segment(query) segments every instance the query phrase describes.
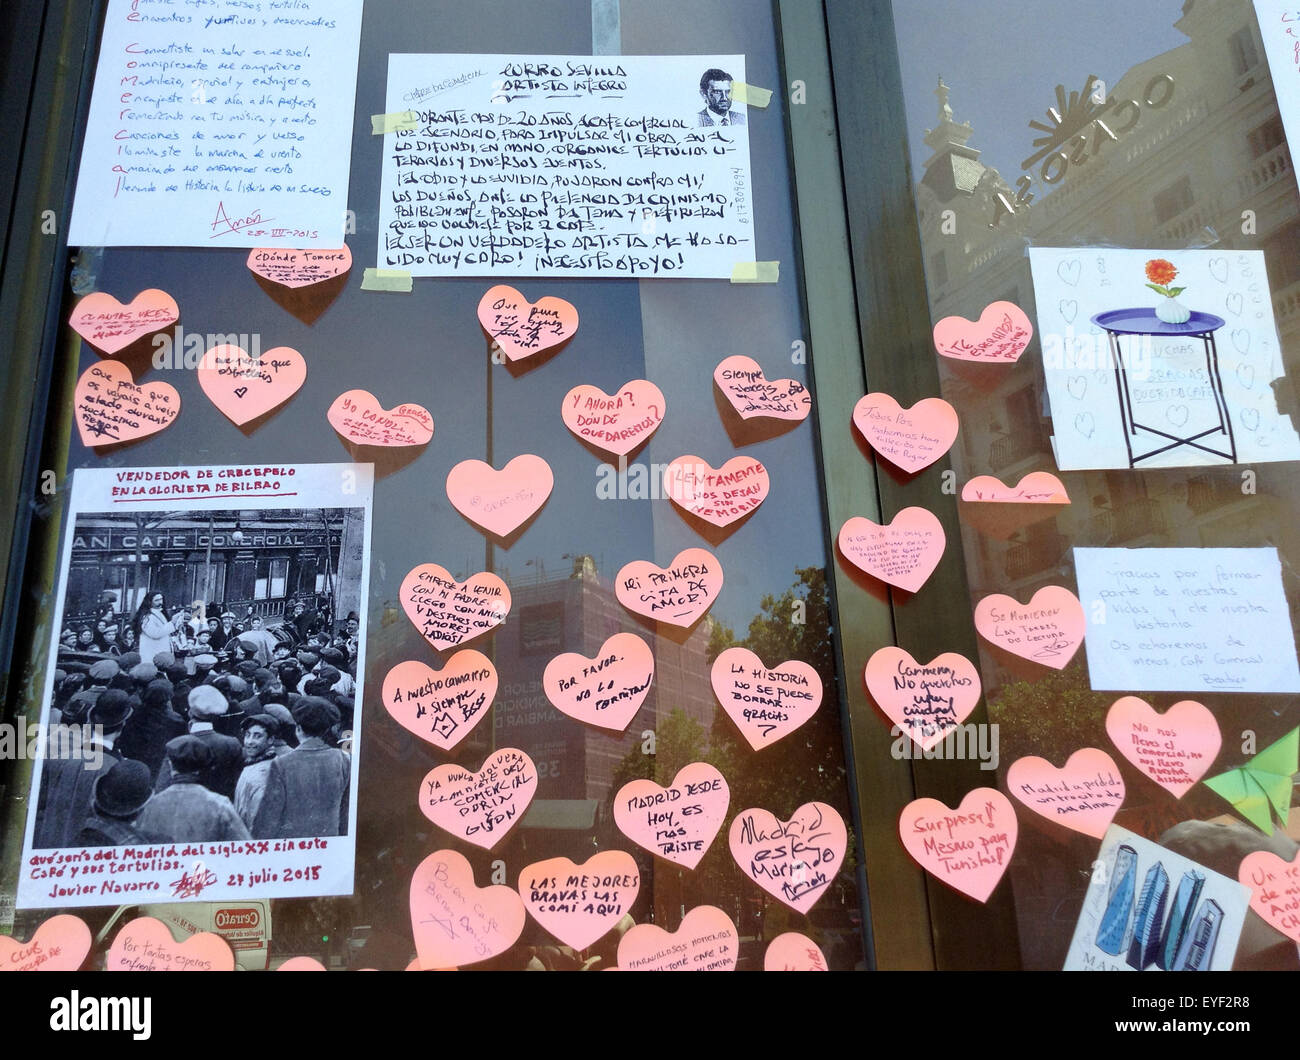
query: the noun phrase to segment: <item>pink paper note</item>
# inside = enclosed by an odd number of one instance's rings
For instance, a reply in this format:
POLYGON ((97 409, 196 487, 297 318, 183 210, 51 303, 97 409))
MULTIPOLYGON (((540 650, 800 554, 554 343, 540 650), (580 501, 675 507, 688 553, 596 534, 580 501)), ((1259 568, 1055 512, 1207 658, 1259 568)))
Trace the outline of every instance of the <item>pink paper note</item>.
POLYGON ((652 650, 642 638, 631 632, 621 632, 608 637, 594 657, 589 658, 578 653, 563 653, 553 658, 545 668, 541 684, 548 699, 559 711, 581 722, 620 732, 625 730, 645 699, 654 676, 655 662, 652 650))
POLYGON ((890 394, 870 392, 858 401, 853 411, 853 422, 864 438, 876 452, 904 471, 914 474, 938 460, 950 449, 959 431, 959 420, 954 407, 942 398, 925 398, 905 410, 890 394))
POLYGON ((720 653, 711 667, 711 685, 719 702, 754 750, 761 750, 788 735, 810 719, 821 704, 824 689, 820 677, 812 665, 796 660, 787 660, 774 667, 767 667, 758 655, 744 647, 732 647, 720 653))
POLYGON ((720 469, 716 469, 700 458, 692 455, 684 455, 672 461, 664 471, 663 484, 665 494, 682 510, 717 527, 725 527, 747 516, 759 506, 767 496, 771 486, 769 475, 763 464, 750 456, 737 456, 727 461, 720 469))
POLYGON ((1048 472, 1038 471, 1025 474, 1014 487, 1005 485, 996 477, 984 475, 973 478, 962 488, 961 499, 967 502, 1020 503, 1037 504, 1070 504, 1069 498, 1064 486, 1056 476, 1048 472))
POLYGON ((505 620, 511 605, 510 590, 496 574, 483 572, 473 575, 464 582, 457 582, 446 569, 437 564, 428 563, 418 566, 408 573, 399 590, 399 598, 405 612, 422 636, 440 651, 487 633, 505 620))
POLYGON ((419 803, 423 814, 435 824, 454 835, 484 849, 491 849, 521 820, 537 791, 538 773, 532 760, 524 751, 504 747, 490 754, 476 773, 456 764, 446 764, 436 767, 427 774, 420 786, 419 803))
POLYGON ((327 411, 327 418, 332 427, 349 442, 363 446, 400 447, 426 445, 434 434, 434 420, 426 408, 413 403, 401 404, 390 410, 384 409, 369 391, 354 388, 338 396, 327 411))
POLYGON ((1082 606, 1075 594, 1060 586, 1047 586, 1036 592, 1028 604, 1021 604, 1010 596, 994 594, 984 598, 977 604, 974 615, 975 626, 981 636, 1012 654, 1060 670, 1066 667, 1084 640, 1086 624, 1082 606))
POLYGON ((106 968, 110 971, 233 971, 235 963, 233 953, 223 937, 211 932, 200 932, 180 943, 175 942, 170 930, 163 922, 151 917, 140 917, 131 921, 119 930, 107 955, 106 968))
POLYGON ((918 591, 937 566, 943 554, 946 542, 944 531, 937 517, 926 508, 909 507, 900 511, 891 523, 882 526, 862 517, 853 517, 845 522, 838 536, 839 550, 848 561, 871 576, 909 592, 918 591))
POLYGON ((483 461, 472 459, 460 462, 451 469, 446 478, 446 491, 451 504, 472 523, 501 538, 506 538, 536 514, 550 495, 554 482, 552 471, 546 460, 531 454, 523 454, 513 458, 499 471, 483 461))
POLYGON ((804 934, 797 932, 786 932, 773 939, 769 944, 764 955, 764 971, 828 971, 827 963, 824 955, 818 946, 804 934))
POLYGON ((622 566, 616 578, 615 595, 623 606, 633 613, 688 629, 708 611, 722 588, 723 574, 721 566, 710 552, 697 548, 690 548, 678 553, 668 568, 661 568, 649 561, 637 560, 622 566))
POLYGON ((136 385, 130 370, 123 363, 108 361, 91 365, 79 378, 74 393, 74 412, 82 444, 89 447, 101 447, 143 438, 163 430, 175 420, 180 410, 180 395, 169 383, 152 382, 136 385))
POLYGON ((616 457, 626 455, 642 444, 658 429, 666 410, 666 401, 660 388, 648 380, 640 379, 627 382, 612 396, 594 385, 584 384, 575 387, 566 394, 561 410, 563 422, 574 435, 603 452, 616 457))
POLYGON ((726 358, 715 367, 714 380, 724 396, 743 420, 762 418, 798 422, 806 418, 811 408, 811 398, 806 386, 792 379, 768 380, 757 362, 750 357, 737 355, 726 358))
POLYGON ((640 924, 630 929, 620 941, 617 953, 618 969, 626 971, 731 971, 735 969, 739 953, 739 938, 734 924, 724 912, 715 906, 696 906, 686 914, 676 932, 668 932, 654 924, 640 924))
POLYGON ((91 949, 92 937, 89 928, 79 917, 63 914, 46 919, 32 935, 28 943, 9 936, 0 936, 0 971, 77 971, 91 949))
POLYGON ((319 961, 314 958, 306 956, 300 956, 289 959, 277 967, 276 971, 294 971, 323 972, 327 971, 326 967, 319 961))
POLYGON ((695 762, 681 768, 667 789, 648 779, 631 781, 618 790, 613 803, 614 822, 621 832, 639 846, 668 861, 693 869, 705 855, 725 819, 729 804, 729 790, 722 773, 709 763, 695 762))
POLYGON ((179 319, 179 309, 174 299, 166 292, 156 289, 147 289, 137 294, 128 305, 124 305, 111 295, 104 292, 95 292, 81 299, 74 308, 69 320, 71 327, 100 354, 112 356, 140 339, 171 326, 179 319))
POLYGON ((237 425, 243 425, 263 415, 289 400, 305 382, 307 371, 306 361, 299 352, 289 347, 277 347, 266 351, 255 359, 239 346, 223 345, 210 348, 200 360, 197 371, 198 381, 205 394, 224 415, 237 425))
POLYGON ((528 913, 552 935, 579 952, 586 949, 613 929, 630 910, 640 890, 640 875, 635 859, 622 850, 609 850, 595 854, 580 866, 566 857, 557 857, 530 864, 523 869, 518 880, 518 891, 528 913))
POLYGON ((382 690, 382 700, 390 715, 404 728, 442 750, 454 749, 486 716, 498 689, 498 675, 492 660, 478 650, 466 649, 455 653, 441 670, 435 670, 420 661, 404 661, 392 668, 385 677, 382 690))
POLYGON ((810 802, 798 808, 789 820, 782 822, 766 809, 752 808, 739 813, 730 826, 729 841, 732 856, 744 874, 777 899, 799 912, 806 914, 823 894, 842 866, 847 845, 847 831, 843 819, 833 807, 819 802, 810 802))
POLYGON ((478 318, 483 329, 496 343, 511 362, 519 361, 566 342, 575 334, 579 323, 578 311, 571 303, 553 296, 546 296, 533 303, 528 302, 520 292, 507 285, 498 285, 489 289, 481 299, 478 308, 478 318))
POLYGON ((1144 774, 1178 798, 1182 798, 1206 773, 1219 753, 1222 737, 1214 715, 1202 704, 1189 700, 1177 702, 1162 715, 1139 697, 1127 696, 1115 701, 1107 714, 1106 727, 1107 734, 1120 752, 1144 774))
POLYGON ((978 671, 972 662, 958 653, 943 653, 922 666, 908 652, 895 646, 887 646, 876 651, 869 660, 864 673, 865 684, 874 701, 905 735, 922 748, 928 750, 944 740, 975 709, 981 694, 981 683, 978 671))
POLYGON ((961 316, 945 317, 935 325, 933 335, 935 347, 941 355, 954 359, 984 363, 1015 363, 1023 353, 1033 336, 1033 327, 1027 315, 1017 306, 1010 302, 1001 301, 992 303, 985 308, 978 321, 973 322, 961 316))
POLYGON ((432 853, 422 861, 413 874, 409 893, 412 928, 420 967, 424 969, 447 969, 475 964, 499 955, 513 946, 523 929, 526 918, 524 906, 515 890, 502 884, 480 888, 475 885, 472 868, 467 859, 456 851, 444 849, 432 853))
POLYGON ((1070 829, 1100 839, 1122 805, 1125 795, 1124 782, 1111 756, 1098 748, 1083 748, 1074 752, 1060 770, 1043 758, 1035 756, 1022 757, 1011 764, 1006 776, 1006 785, 1012 795, 1035 812, 1070 829))
POLYGON ((1300 853, 1289 863, 1270 851, 1256 851, 1247 855, 1239 866, 1238 881, 1251 889, 1250 907, 1269 925, 1295 942, 1300 943, 1300 853))
POLYGON ((955 810, 934 798, 920 798, 905 807, 899 819, 899 834, 904 847, 918 864, 938 880, 980 902, 986 902, 1009 865, 1017 840, 1018 824, 1014 809, 1006 796, 995 788, 972 789, 955 810))
POLYGON ((246 264, 253 273, 276 284, 293 289, 306 287, 330 280, 349 272, 352 267, 351 250, 345 245, 336 250, 305 250, 257 248, 250 251, 246 264))

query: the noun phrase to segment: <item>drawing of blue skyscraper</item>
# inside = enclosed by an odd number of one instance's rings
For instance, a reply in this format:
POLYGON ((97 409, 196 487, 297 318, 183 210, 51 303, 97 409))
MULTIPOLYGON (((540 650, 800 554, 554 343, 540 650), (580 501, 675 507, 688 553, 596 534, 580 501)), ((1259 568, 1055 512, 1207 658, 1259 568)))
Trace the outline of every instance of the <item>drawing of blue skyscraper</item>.
POLYGON ((1156 963, 1162 970, 1172 970, 1177 967, 1177 960, 1193 919, 1195 909, 1205 882, 1205 876, 1193 870, 1184 873, 1178 886, 1156 963))
POLYGON ((1177 970, 1196 971, 1208 970, 1213 960, 1213 955, 1223 917, 1222 908, 1212 899, 1207 899, 1201 906, 1195 922, 1187 933, 1177 956, 1176 965, 1177 970))
POLYGON ((1132 937, 1128 948, 1127 963, 1135 969, 1141 971, 1156 961, 1161 941, 1165 909, 1169 887, 1169 877, 1162 864, 1158 861, 1147 872, 1137 905, 1132 937))
POLYGON ((1129 923, 1132 915, 1136 885, 1137 857, 1135 849, 1128 844, 1121 844, 1117 849, 1110 881, 1110 888, 1106 907, 1101 919, 1096 939, 1096 946, 1106 953, 1117 956, 1124 953, 1128 939, 1129 923))

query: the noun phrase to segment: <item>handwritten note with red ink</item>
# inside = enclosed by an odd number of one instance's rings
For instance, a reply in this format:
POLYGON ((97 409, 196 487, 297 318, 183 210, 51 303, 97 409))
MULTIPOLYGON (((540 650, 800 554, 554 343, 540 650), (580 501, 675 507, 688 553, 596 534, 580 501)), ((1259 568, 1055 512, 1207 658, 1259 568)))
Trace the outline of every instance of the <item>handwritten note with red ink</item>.
POLYGON ((472 867, 466 858, 456 851, 444 849, 430 854, 415 869, 408 889, 412 929, 419 963, 422 969, 456 968, 482 962, 509 949, 520 936, 526 921, 524 905, 515 889, 502 885, 476 887, 472 867))
POLYGON ((934 571, 943 555, 946 539, 942 526, 936 516, 927 509, 913 506, 900 511, 891 523, 882 526, 862 517, 853 517, 845 522, 838 536, 838 545, 845 559, 871 576, 909 592, 917 592, 934 571))
POLYGON ((635 859, 621 849, 598 852, 580 865, 563 856, 528 864, 519 874, 518 891, 528 913, 549 932, 562 942, 580 951, 585 950, 615 927, 630 910, 640 890, 640 875, 635 859))
POLYGON ((735 969, 739 954, 739 938, 735 925, 723 911, 713 906, 697 906, 686 914, 677 930, 671 933, 653 924, 639 924, 629 930, 620 941, 617 954, 618 968, 625 971, 730 971, 735 969))
POLYGON ((179 943, 175 941, 169 928, 162 922, 152 917, 140 917, 131 921, 119 930, 107 954, 106 967, 108 971, 233 971, 234 957, 229 945, 220 935, 210 932, 199 932, 179 943))
POLYGON ((180 413, 180 396, 171 384, 157 382, 135 383, 131 371, 120 362, 104 361, 90 366, 79 378, 74 393, 74 414, 82 443, 89 447, 99 447, 132 441, 157 433, 171 424, 180 413))
POLYGON ((819 802, 810 802, 798 808, 788 821, 781 821, 767 809, 753 808, 742 811, 732 822, 728 838, 732 856, 742 871, 767 892, 798 912, 805 913, 819 900, 843 865, 847 842, 847 830, 843 819, 833 807, 819 802))
POLYGON ((237 0, 207 0, 202 6, 173 4, 168 0, 109 0, 67 241, 74 246, 135 246, 335 248, 345 231, 362 4, 345 0, 295 0, 291 10, 276 12, 237 0))
POLYGON ((1125 797, 1125 784, 1113 760, 1106 752, 1096 748, 1084 748, 1074 752, 1063 767, 1058 769, 1045 759, 1035 756, 1022 757, 1011 764, 1006 777, 1007 788, 1013 796, 1040 815, 1073 830, 1100 839, 1122 805, 1125 797))
POLYGON ((666 400, 660 388, 648 380, 640 379, 627 382, 613 394, 607 394, 598 387, 588 384, 577 385, 567 393, 562 404, 561 415, 566 427, 576 436, 602 452, 615 457, 627 455, 640 446, 659 428, 666 411, 666 400))
POLYGON ((1011 302, 999 301, 987 306, 977 321, 972 321, 960 316, 952 316, 941 319, 934 327, 933 338, 937 351, 943 356, 954 359, 982 363, 1007 364, 1016 362, 1027 347, 1033 336, 1033 328, 1025 312, 1011 302))
POLYGON ((1029 603, 1023 605, 1013 598, 1002 594, 994 594, 980 600, 975 609, 974 618, 976 629, 986 640, 1015 655, 1060 670, 1066 667, 1084 640, 1086 624, 1082 605, 1073 593, 1061 586, 1047 586, 1035 593, 1029 603))
POLYGON ((554 482, 552 470, 545 460, 533 454, 523 454, 513 458, 500 471, 483 461, 472 459, 460 462, 451 469, 446 478, 446 493, 452 505, 472 523, 500 538, 508 537, 527 522, 539 511, 550 495, 554 482))
POLYGON ((1176 703, 1163 714, 1157 713, 1146 701, 1134 696, 1127 696, 1115 701, 1107 714, 1106 732, 1120 753, 1149 778, 1172 793, 1177 798, 1182 798, 1209 770, 1220 750, 1222 738, 1215 716, 1202 704, 1189 700, 1176 703))
POLYGON ((714 378, 715 384, 740 417, 745 420, 765 418, 784 421, 799 422, 807 417, 811 408, 811 395, 802 383, 792 379, 768 380, 758 362, 747 356, 736 355, 726 358, 715 367, 714 378))
POLYGON ((804 934, 797 932, 786 932, 771 940, 764 954, 764 971, 828 971, 827 961, 819 946, 804 934))
POLYGON ((510 362, 523 360, 567 342, 578 331, 579 319, 577 308, 567 301, 553 296, 542 297, 535 303, 530 302, 516 289, 507 285, 498 285, 491 288, 482 296, 478 308, 478 319, 485 333, 503 352, 510 362))
POLYGON ((248 256, 246 267, 256 275, 281 286, 293 289, 313 286, 349 273, 352 267, 352 254, 347 245, 334 249, 311 250, 295 249, 255 248, 248 256))
POLYGON ((1247 855, 1239 865, 1238 881, 1251 889, 1250 906, 1268 925, 1300 944, 1300 852, 1289 863, 1270 851, 1256 851, 1247 855))
POLYGON ((720 528, 726 527, 751 514, 767 497, 771 485, 768 471, 760 461, 748 456, 735 456, 716 469, 697 456, 685 455, 674 459, 664 471, 663 485, 665 494, 684 512, 720 528))
POLYGON ((472 649, 466 649, 455 653, 441 670, 436 670, 417 660, 404 661, 390 669, 383 683, 382 700, 390 715, 407 730, 443 750, 454 749, 486 716, 498 689, 498 675, 492 660, 482 653, 472 649))
POLYGON ((800 727, 814 715, 822 701, 823 684, 816 670, 810 664, 797 660, 787 660, 769 668, 757 654, 743 647, 731 647, 720 653, 711 667, 711 684, 720 704, 754 750, 760 750, 778 741, 800 727))
POLYGON ((148 289, 138 293, 129 304, 124 305, 107 292, 94 292, 81 299, 74 308, 69 319, 70 325, 89 345, 102 354, 111 356, 140 339, 171 326, 179 319, 179 309, 174 299, 162 290, 148 289))
POLYGON ((869 393, 858 401, 853 410, 853 424, 876 452, 904 471, 914 474, 938 460, 950 449, 958 434, 959 420, 954 407, 942 398, 925 398, 905 410, 890 394, 869 393))
POLYGON ((249 423, 289 400, 303 386, 307 373, 306 361, 298 351, 289 347, 278 347, 267 350, 258 357, 252 356, 241 347, 234 345, 220 345, 208 349, 199 363, 196 374, 201 388, 216 407, 237 426, 249 423))
POLYGON ((944 883, 980 902, 986 902, 1007 869, 1015 848, 1018 834, 1018 823, 1014 809, 1006 795, 994 788, 979 788, 968 792, 958 807, 953 809, 933 798, 922 798, 907 804, 899 818, 899 835, 904 847, 923 869, 944 883))
POLYGON ((491 849, 521 820, 536 792, 538 780, 537 770, 531 758, 524 752, 513 748, 505 748, 492 752, 477 772, 452 763, 438 766, 428 773, 421 784, 419 802, 421 810, 431 821, 448 832, 485 849, 491 849))
POLYGON ((614 799, 614 819, 619 830, 636 844, 660 857, 693 870, 710 847, 726 816, 730 797, 728 785, 720 771, 709 763, 695 762, 681 768, 667 788, 647 779, 631 781, 619 789, 614 799))
POLYGON ((403 403, 390 410, 383 408, 373 394, 366 390, 353 389, 338 396, 327 411, 327 418, 332 427, 349 442, 362 446, 400 447, 426 445, 434 434, 434 420, 426 408, 414 403, 403 403))
POLYGON ((865 682, 873 700, 902 733, 925 750, 943 741, 975 709, 981 694, 981 683, 978 671, 972 662, 958 653, 943 653, 922 666, 909 652, 895 646, 887 646, 876 651, 868 661, 865 671, 865 682))
POLYGON ((652 650, 640 636, 630 632, 620 632, 606 639, 595 656, 590 658, 577 653, 563 653, 550 660, 543 673, 542 686, 548 699, 559 711, 581 722, 620 732, 625 730, 646 698, 655 672, 655 662, 652 650))
POLYGON ((1048 472, 1037 471, 1028 473, 1014 486, 1007 486, 994 476, 977 476, 966 483, 962 490, 961 499, 966 502, 1013 503, 1040 504, 1066 504, 1070 503, 1065 487, 1056 476, 1048 472))
POLYGON ((647 561, 632 561, 621 568, 616 578, 615 593, 620 603, 630 611, 648 618, 688 629, 703 616, 712 605, 721 589, 724 580, 721 566, 712 554, 703 549, 694 548, 681 551, 666 569, 647 561))
POLYGON ((14 937, 0 935, 0 971, 77 971, 92 947, 92 937, 89 928, 79 917, 61 913, 44 921, 25 943, 14 937))
POLYGON ((404 611, 422 635, 437 649, 444 650, 487 633, 504 621, 511 605, 510 590, 500 578, 490 572, 481 572, 462 582, 457 581, 446 569, 437 564, 429 563, 418 566, 408 573, 399 590, 399 598, 404 611))

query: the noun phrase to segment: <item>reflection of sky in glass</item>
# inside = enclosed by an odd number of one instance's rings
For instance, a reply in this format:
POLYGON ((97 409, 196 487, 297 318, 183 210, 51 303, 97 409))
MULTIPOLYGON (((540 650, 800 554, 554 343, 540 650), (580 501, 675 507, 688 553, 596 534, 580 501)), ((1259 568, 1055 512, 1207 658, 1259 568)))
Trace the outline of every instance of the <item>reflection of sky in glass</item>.
POLYGON ((1112 85, 1131 67, 1188 41, 1173 25, 1181 16, 1182 0, 1097 0, 1088 4, 1070 0, 981 0, 979 4, 937 0, 905 0, 894 4, 913 170, 918 179, 929 151, 922 139, 926 130, 935 127, 938 104, 933 92, 940 74, 952 89, 951 103, 956 121, 971 123, 974 132, 969 145, 983 151, 981 159, 1014 185, 1023 160, 1034 154, 1033 139, 1042 134, 1029 128, 1030 120, 1046 121, 1045 109, 1054 104, 1056 84, 1064 84, 1067 92, 1080 91, 1090 73, 1112 85))

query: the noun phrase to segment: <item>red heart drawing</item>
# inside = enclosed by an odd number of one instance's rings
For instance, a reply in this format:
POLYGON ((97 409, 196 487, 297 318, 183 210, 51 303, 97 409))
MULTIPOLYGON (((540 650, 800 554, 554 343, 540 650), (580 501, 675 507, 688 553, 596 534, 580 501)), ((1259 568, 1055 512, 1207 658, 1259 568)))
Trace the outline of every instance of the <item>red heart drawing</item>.
POLYGON ((581 722, 620 732, 625 730, 646 698, 655 670, 654 653, 642 638, 631 632, 620 632, 608 638, 594 657, 590 658, 577 653, 563 653, 553 658, 543 671, 542 686, 548 699, 557 710, 581 722))
POLYGON ((441 670, 435 670, 420 661, 405 661, 392 668, 384 678, 382 700, 390 715, 404 728, 442 750, 450 750, 460 743, 487 714, 498 689, 498 674, 490 658, 471 648, 455 653, 441 670))
POLYGON ((737 355, 726 358, 715 367, 714 382, 739 416, 745 420, 764 418, 796 422, 806 418, 811 408, 811 398, 808 390, 803 384, 791 379, 767 380, 759 364, 751 358, 737 355))
POLYGON ((562 405, 562 419, 568 429, 577 437, 603 452, 616 457, 625 456, 642 444, 658 429, 666 411, 666 401, 660 388, 648 380, 638 379, 625 384, 612 396, 594 385, 584 384, 575 387, 567 393, 562 405))
POLYGON ((1239 866, 1238 881, 1251 889, 1250 906, 1268 925, 1300 944, 1300 852, 1289 863, 1270 851, 1256 851, 1247 855, 1239 866))
POLYGON ((580 866, 566 857, 557 857, 530 864, 523 869, 518 880, 518 891, 528 913, 551 934, 575 950, 583 951, 612 930, 629 911, 639 892, 640 877, 635 858, 620 849, 596 853, 580 866))
POLYGON ((99 447, 137 440, 161 431, 175 420, 180 410, 180 395, 170 384, 157 382, 136 385, 130 370, 120 362, 107 361, 91 365, 79 378, 74 393, 74 410, 81 441, 86 447, 99 447))
POLYGON ((864 673, 865 684, 874 701, 901 732, 926 751, 946 739, 974 709, 981 695, 981 683, 978 670, 972 662, 958 653, 943 653, 922 666, 906 651, 895 646, 887 646, 876 651, 869 660, 864 673))
POLYGON ((1125 786, 1114 760, 1104 751, 1097 748, 1083 748, 1074 752, 1060 769, 1039 756, 1027 756, 1012 763, 1006 774, 1006 786, 1012 795, 1036 813, 1063 826, 1098 839, 1102 838, 1125 799, 1125 786))
POLYGON ((210 348, 200 361, 197 371, 198 381, 205 394, 228 419, 241 426, 263 415, 287 401, 300 389, 306 379, 307 369, 305 360, 299 352, 289 347, 277 347, 266 351, 255 359, 239 346, 223 345, 210 348))
POLYGON ((853 517, 845 522, 838 536, 838 545, 843 556, 855 566, 873 577, 909 592, 918 591, 937 566, 943 554, 946 542, 944 531, 937 517, 926 508, 909 507, 900 511, 891 523, 882 526, 862 517, 853 517))
POLYGON ((1047 586, 1037 591, 1028 604, 1021 604, 1013 598, 1002 594, 994 594, 979 600, 974 613, 975 628, 985 639, 1011 653, 1058 670, 1065 668, 1083 642, 1086 630, 1083 608, 1075 594, 1060 586, 1047 586))
POLYGON ((739 938, 734 924, 724 912, 715 906, 696 906, 683 919, 677 931, 671 933, 653 924, 639 924, 630 929, 620 941, 617 954, 618 968, 625 971, 732 971, 736 967, 739 949, 739 938))
POLYGON ((506 538, 536 514, 550 495, 554 482, 552 470, 545 460, 532 454, 523 454, 512 459, 499 471, 483 461, 472 459, 460 462, 451 469, 446 480, 446 492, 453 506, 472 523, 501 538, 506 538))
POLYGON ((732 647, 720 653, 711 667, 711 685, 719 702, 754 750, 760 750, 780 740, 804 724, 814 715, 822 700, 823 684, 815 669, 809 664, 796 660, 787 660, 774 667, 767 667, 758 655, 744 647, 732 647))
POLYGON ((144 337, 171 326, 179 319, 179 309, 174 299, 166 292, 156 289, 147 289, 137 294, 128 305, 124 305, 111 295, 104 292, 91 293, 76 304, 70 317, 70 325, 85 341, 100 353, 111 356, 144 337))
POLYGON ((524 906, 515 890, 502 884, 480 888, 475 885, 472 867, 464 856, 454 850, 437 850, 424 859, 413 873, 409 891, 410 912, 419 965, 424 969, 454 968, 482 962, 509 950, 522 932, 526 919, 524 906))
POLYGON ((733 821, 728 835, 732 856, 743 872, 767 892, 798 912, 806 914, 824 893, 843 865, 847 842, 847 830, 842 818, 832 806, 818 802, 811 802, 799 807, 788 821, 781 821, 766 809, 754 808, 741 811, 733 821))
POLYGON ((969 791, 955 810, 934 798, 921 798, 905 806, 899 818, 899 835, 905 849, 921 867, 943 883, 980 902, 985 902, 995 889, 1010 863, 1018 837, 1018 820, 1009 799, 997 789, 984 787, 969 791))
POLYGON ((423 445, 430 441, 434 432, 433 418, 426 408, 413 403, 401 404, 391 410, 385 410, 368 390, 353 389, 338 396, 327 411, 327 418, 332 427, 347 440, 357 445, 368 446, 399 447, 423 445))
POLYGON ((110 971, 233 971, 235 965, 234 956, 229 945, 221 936, 211 932, 199 932, 179 944, 174 940, 170 930, 163 922, 151 917, 139 917, 126 924, 117 934, 107 955, 106 968, 110 971))
POLYGON ((1003 300, 989 304, 983 311, 978 321, 973 322, 960 316, 952 316, 941 319, 934 327, 933 336, 937 351, 943 356, 960 360, 987 363, 1015 363, 1023 353, 1033 336, 1033 327, 1027 315, 1015 304, 1003 300))
POLYGON ((720 469, 716 469, 700 458, 692 455, 684 455, 672 461, 664 471, 663 484, 664 492, 674 504, 690 515, 722 528, 744 518, 758 508, 770 491, 770 477, 763 464, 749 456, 737 456, 727 461, 720 469))
POLYGON ((925 398, 904 410, 891 395, 871 392, 858 401, 853 412, 853 423, 876 452, 904 471, 914 474, 938 460, 950 449, 959 431, 958 415, 951 404, 941 398, 925 398))
POLYGON ((693 870, 710 847, 726 816, 730 797, 729 789, 721 772, 708 763, 696 762, 681 768, 667 789, 648 779, 631 781, 618 790, 614 800, 614 820, 619 830, 636 844, 658 856, 693 870))
POLYGON ((532 759, 519 749, 505 748, 492 752, 476 773, 456 764, 445 764, 432 769, 421 783, 419 800, 421 811, 437 826, 466 841, 490 850, 521 820, 536 792, 539 776, 532 759))
POLYGON ((330 280, 349 272, 352 267, 351 250, 345 245, 336 250, 304 250, 261 248, 251 250, 246 263, 249 270, 267 280, 288 288, 295 289, 310 286, 330 280))
POLYGON ((60 914, 45 920, 26 943, 9 936, 0 936, 0 971, 77 971, 91 949, 92 937, 89 928, 78 916, 60 914))
POLYGON ((1205 706, 1195 701, 1187 700, 1176 703, 1161 715, 1139 697, 1127 696, 1115 701, 1107 714, 1106 725, 1107 734, 1120 752, 1144 774, 1178 798, 1182 798, 1209 770, 1220 750, 1222 737, 1215 717, 1205 706))
POLYGON ((633 613, 688 629, 707 612, 722 588, 723 574, 721 566, 712 554, 703 549, 691 548, 678 553, 668 568, 660 568, 651 562, 642 560, 632 561, 621 568, 616 579, 616 596, 621 604, 633 613))
POLYGON ((507 285, 497 285, 488 290, 481 299, 477 311, 480 324, 486 333, 512 362, 527 358, 566 342, 576 333, 579 322, 578 312, 571 303, 553 296, 546 296, 533 303, 528 302, 520 292, 507 285))
POLYGON ((511 605, 510 590, 496 574, 481 572, 462 582, 456 581, 445 568, 433 563, 419 565, 407 574, 399 590, 399 597, 404 611, 422 635, 438 650, 449 648, 487 633, 505 620, 511 605))

